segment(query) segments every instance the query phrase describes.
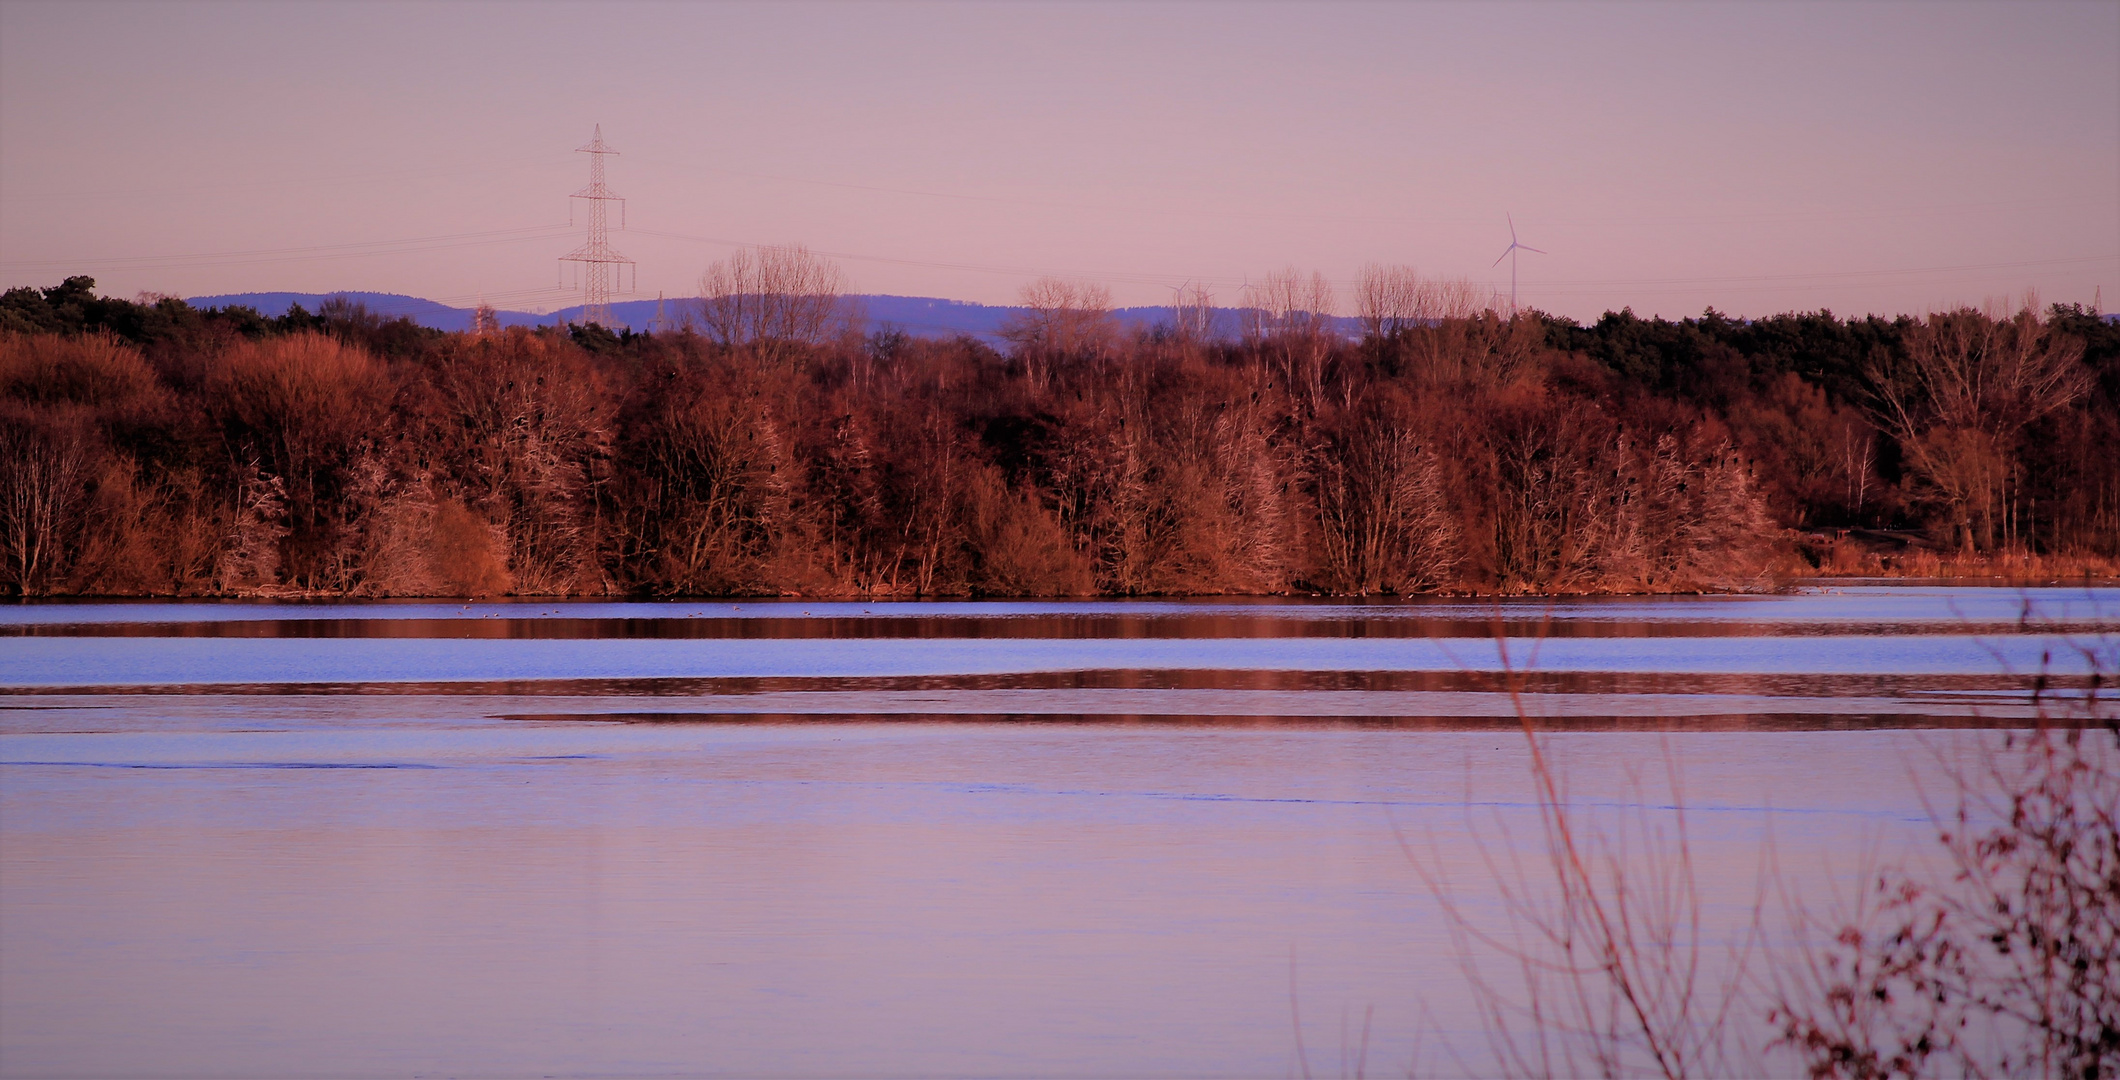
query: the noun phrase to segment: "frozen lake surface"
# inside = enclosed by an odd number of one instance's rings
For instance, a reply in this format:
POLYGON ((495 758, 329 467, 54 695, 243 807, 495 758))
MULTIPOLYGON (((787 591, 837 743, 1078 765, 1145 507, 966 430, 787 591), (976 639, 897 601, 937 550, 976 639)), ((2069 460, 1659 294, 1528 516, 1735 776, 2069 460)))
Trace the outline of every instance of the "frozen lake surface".
POLYGON ((1484 1045, 1420 859, 1482 918, 1490 857, 1537 851, 1520 707, 1535 719, 1587 820, 1687 811, 1716 917, 1746 914, 1769 838, 1794 887, 1823 892, 1876 852, 1919 850, 1938 759, 2036 716, 2035 677, 2065 699, 2114 666, 2120 590, 1834 586, 1783 596, 1506 602, 75 604, 0 607, 0 1074, 29 1075, 1285 1075, 1478 1070, 1484 1045))

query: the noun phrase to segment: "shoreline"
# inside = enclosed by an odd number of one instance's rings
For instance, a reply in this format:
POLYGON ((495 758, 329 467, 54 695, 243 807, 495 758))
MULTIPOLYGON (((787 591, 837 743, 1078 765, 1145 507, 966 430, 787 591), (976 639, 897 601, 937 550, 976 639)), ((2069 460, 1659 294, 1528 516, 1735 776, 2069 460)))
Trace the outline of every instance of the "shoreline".
POLYGON ((2062 559, 1930 560, 1889 561, 1860 568, 1783 566, 1755 581, 1684 588, 1597 587, 1525 589, 1450 589, 1401 594, 1335 594, 1318 591, 1065 594, 806 592, 659 595, 619 592, 464 594, 305 590, 278 588, 188 593, 58 593, 0 598, 6 604, 167 601, 369 602, 398 601, 505 603, 562 602, 765 602, 788 601, 902 603, 1045 601, 1098 602, 1215 600, 1304 601, 1378 604, 1430 600, 1574 599, 1782 594, 1809 588, 1842 585, 1893 587, 2120 587, 2120 562, 2071 557, 2062 559))

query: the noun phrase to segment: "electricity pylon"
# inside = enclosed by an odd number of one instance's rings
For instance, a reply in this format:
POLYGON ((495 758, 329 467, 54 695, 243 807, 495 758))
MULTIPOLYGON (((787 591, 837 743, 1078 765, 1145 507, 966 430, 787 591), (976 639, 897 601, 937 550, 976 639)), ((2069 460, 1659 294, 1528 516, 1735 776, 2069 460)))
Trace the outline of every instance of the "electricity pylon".
POLYGON ((618 153, 604 144, 599 123, 590 143, 575 152, 590 154, 590 184, 570 197, 588 201, 587 243, 560 259, 584 264, 582 321, 611 327, 610 297, 616 266, 635 266, 634 261, 613 250, 608 243, 607 202, 619 202, 624 228, 624 200, 612 194, 606 185, 603 156, 618 153))

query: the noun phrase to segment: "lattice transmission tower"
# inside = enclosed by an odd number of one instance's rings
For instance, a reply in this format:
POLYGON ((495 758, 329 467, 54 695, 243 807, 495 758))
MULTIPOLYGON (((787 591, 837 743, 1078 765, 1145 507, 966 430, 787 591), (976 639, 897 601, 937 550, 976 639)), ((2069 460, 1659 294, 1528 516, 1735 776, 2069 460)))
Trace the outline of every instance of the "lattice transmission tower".
POLYGON ((621 212, 621 228, 624 228, 625 200, 611 193, 605 182, 604 156, 618 153, 604 144, 598 123, 591 142, 575 152, 590 154, 590 184, 570 197, 587 201, 588 221, 586 244, 560 259, 582 264, 583 307, 581 320, 611 328, 610 298, 617 267, 635 265, 633 260, 612 249, 608 241, 607 203, 618 202, 621 212))

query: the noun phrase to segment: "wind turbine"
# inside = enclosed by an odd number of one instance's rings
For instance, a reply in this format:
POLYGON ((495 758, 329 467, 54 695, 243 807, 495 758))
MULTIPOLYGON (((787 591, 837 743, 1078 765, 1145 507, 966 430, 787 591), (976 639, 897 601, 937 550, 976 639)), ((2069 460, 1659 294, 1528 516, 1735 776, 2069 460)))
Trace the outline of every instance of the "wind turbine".
POLYGON ((1520 250, 1544 254, 1543 250, 1519 243, 1513 224, 1513 216, 1505 215, 1508 219, 1511 237, 1511 243, 1492 265, 1498 266, 1504 257, 1511 261, 1511 310, 1512 316, 1517 310, 1517 264, 1516 253, 1520 250))

